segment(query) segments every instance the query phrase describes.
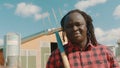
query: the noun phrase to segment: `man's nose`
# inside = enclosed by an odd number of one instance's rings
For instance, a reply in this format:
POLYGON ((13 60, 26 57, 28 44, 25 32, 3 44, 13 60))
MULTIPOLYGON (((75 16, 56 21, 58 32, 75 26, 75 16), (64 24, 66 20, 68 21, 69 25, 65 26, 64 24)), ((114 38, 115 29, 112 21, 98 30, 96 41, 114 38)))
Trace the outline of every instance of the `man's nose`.
POLYGON ((73 31, 79 30, 78 29, 78 27, 77 26, 73 26, 73 31))

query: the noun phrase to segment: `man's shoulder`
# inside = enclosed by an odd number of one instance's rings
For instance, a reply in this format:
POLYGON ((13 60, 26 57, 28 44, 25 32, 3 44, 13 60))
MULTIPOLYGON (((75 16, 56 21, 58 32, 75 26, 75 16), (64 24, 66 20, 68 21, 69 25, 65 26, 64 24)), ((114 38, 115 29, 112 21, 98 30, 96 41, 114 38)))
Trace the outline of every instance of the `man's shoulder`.
POLYGON ((109 48, 109 46, 101 44, 98 44, 97 47, 104 48, 109 48))
POLYGON ((100 44, 95 47, 96 48, 102 50, 110 50, 110 47, 106 45, 100 44))
POLYGON ((60 52, 58 48, 54 50, 51 54, 59 54, 60 52))

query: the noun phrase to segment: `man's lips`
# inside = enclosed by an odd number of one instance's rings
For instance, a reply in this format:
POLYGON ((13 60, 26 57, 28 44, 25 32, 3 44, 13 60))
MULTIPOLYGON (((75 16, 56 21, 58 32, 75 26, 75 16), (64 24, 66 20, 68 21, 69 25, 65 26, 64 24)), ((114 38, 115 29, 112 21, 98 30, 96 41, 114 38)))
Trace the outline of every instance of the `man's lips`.
POLYGON ((81 33, 74 33, 73 35, 74 37, 78 37, 81 36, 81 33))

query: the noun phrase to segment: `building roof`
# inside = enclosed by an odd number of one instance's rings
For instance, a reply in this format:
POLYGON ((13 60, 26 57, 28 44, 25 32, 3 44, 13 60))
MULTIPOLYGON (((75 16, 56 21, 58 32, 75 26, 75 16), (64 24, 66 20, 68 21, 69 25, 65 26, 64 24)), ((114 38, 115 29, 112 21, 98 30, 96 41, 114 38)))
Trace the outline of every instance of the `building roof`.
MULTIPOLYGON (((63 29, 59 28, 52 28, 54 29, 50 29, 39 32, 28 36, 21 39, 21 44, 25 43, 26 42, 30 41, 37 38, 41 36, 48 35, 52 34, 57 31, 59 32, 63 29)), ((4 48, 2 47, 4 46, 0 46, 0 49, 4 48)))
POLYGON ((58 31, 58 32, 62 30, 61 28, 52 28, 54 29, 50 29, 46 30, 33 34, 26 37, 22 38, 21 43, 23 44, 24 43, 32 40, 42 36, 44 35, 48 35, 52 34, 57 31, 58 31))

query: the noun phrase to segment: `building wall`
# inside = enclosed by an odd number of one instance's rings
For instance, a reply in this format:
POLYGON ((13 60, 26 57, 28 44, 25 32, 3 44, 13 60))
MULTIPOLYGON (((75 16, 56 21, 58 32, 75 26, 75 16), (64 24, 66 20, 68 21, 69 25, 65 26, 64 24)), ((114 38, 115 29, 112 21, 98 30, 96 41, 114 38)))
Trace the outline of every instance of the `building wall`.
POLYGON ((36 65, 37 67, 36 62, 36 54, 37 56, 36 52, 37 54, 36 50, 29 50, 25 49, 27 50, 21 50, 21 54, 22 52, 20 59, 21 57, 21 68, 37 68, 36 65))
MULTIPOLYGON (((36 58, 35 56, 36 60, 36 68, 45 68, 46 63, 49 56, 51 52, 50 50, 50 46, 51 44, 49 43, 53 42, 57 42, 56 39, 55 34, 50 34, 52 35, 44 35, 40 37, 34 39, 30 41, 26 42, 21 45, 21 49, 24 50, 29 50, 27 51, 35 50, 36 52, 36 58)), ((60 35, 61 37, 61 32, 60 35)), ((24 57, 24 59, 25 59, 25 58, 24 57)))
POLYGON ((120 46, 116 48, 116 57, 120 65, 120 46))
MULTIPOLYGON (((21 47, 23 49, 38 49, 40 44, 40 41, 52 42, 56 42, 56 39, 55 34, 50 34, 52 35, 46 35, 39 37, 35 39, 22 44, 21 47)), ((60 34, 61 36, 61 33, 60 34)))

